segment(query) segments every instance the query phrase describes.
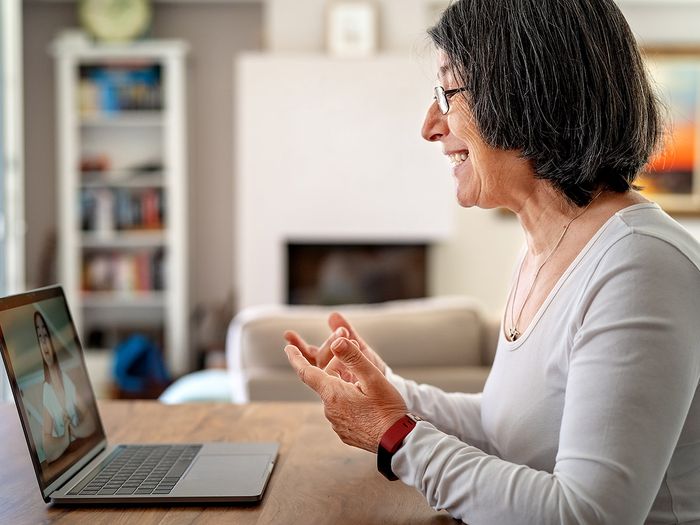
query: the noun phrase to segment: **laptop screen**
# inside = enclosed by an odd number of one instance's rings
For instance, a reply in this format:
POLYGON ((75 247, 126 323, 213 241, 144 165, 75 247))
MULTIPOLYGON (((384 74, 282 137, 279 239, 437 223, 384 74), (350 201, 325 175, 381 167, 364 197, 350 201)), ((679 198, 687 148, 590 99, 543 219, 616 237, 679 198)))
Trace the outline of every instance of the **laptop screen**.
POLYGON ((46 498, 45 489, 105 440, 104 433, 87 373, 81 346, 61 287, 53 287, 0 299, 0 342, 6 367, 42 493, 46 498))

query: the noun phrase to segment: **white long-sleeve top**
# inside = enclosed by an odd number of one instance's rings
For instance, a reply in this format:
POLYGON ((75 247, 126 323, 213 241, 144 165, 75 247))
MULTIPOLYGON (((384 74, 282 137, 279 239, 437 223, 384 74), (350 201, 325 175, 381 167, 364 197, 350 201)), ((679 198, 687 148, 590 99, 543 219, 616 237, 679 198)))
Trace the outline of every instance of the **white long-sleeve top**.
POLYGON ((447 393, 400 378, 389 370, 388 377, 404 396, 410 411, 423 417, 392 460, 392 468, 400 479, 423 493, 430 505, 470 524, 583 524, 700 523, 700 243, 655 204, 643 203, 620 210, 597 232, 559 280, 522 336, 511 343, 501 334, 494 363, 482 394, 447 393))

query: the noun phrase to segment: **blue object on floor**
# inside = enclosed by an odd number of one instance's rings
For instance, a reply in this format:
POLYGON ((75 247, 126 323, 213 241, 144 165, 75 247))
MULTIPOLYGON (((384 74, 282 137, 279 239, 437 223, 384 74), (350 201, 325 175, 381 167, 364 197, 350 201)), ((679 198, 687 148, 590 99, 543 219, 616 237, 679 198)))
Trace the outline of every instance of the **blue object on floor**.
POLYGON ((231 387, 231 379, 227 370, 217 369, 210 369, 194 372, 186 375, 180 378, 170 385, 159 397, 159 401, 168 404, 175 404, 193 402, 210 402, 214 401, 223 402, 232 402, 231 387))
POLYGON ((137 334, 129 337, 115 347, 114 378, 118 387, 125 392, 132 393, 140 393, 155 385, 166 385, 170 379, 161 352, 155 344, 143 335, 137 334))

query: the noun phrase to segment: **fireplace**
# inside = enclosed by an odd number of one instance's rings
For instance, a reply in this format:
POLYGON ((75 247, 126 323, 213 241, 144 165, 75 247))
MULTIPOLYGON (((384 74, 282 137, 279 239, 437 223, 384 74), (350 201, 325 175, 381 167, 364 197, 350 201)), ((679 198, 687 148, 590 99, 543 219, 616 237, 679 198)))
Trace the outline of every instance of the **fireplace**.
POLYGON ((304 304, 327 305, 369 303, 377 303, 391 300, 420 298, 427 295, 427 244, 383 243, 312 243, 288 242, 286 251, 287 269, 286 275, 288 304, 304 304))

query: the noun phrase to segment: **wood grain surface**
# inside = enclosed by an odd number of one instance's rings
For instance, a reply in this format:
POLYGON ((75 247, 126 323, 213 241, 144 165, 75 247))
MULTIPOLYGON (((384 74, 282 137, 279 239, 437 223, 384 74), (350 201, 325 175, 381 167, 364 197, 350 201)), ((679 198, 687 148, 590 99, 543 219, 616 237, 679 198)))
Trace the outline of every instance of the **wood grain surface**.
POLYGON ((110 443, 166 443, 220 441, 275 441, 280 443, 280 455, 262 503, 256 505, 232 506, 83 507, 79 508, 47 505, 42 500, 15 407, 11 405, 0 405, 0 524, 62 524, 115 525, 136 523, 140 525, 231 524, 442 524, 456 524, 446 513, 433 511, 417 491, 399 482, 387 482, 376 470, 376 456, 344 445, 331 430, 318 403, 260 403, 244 405, 216 404, 163 405, 154 401, 109 401, 100 403, 100 411, 110 443))

